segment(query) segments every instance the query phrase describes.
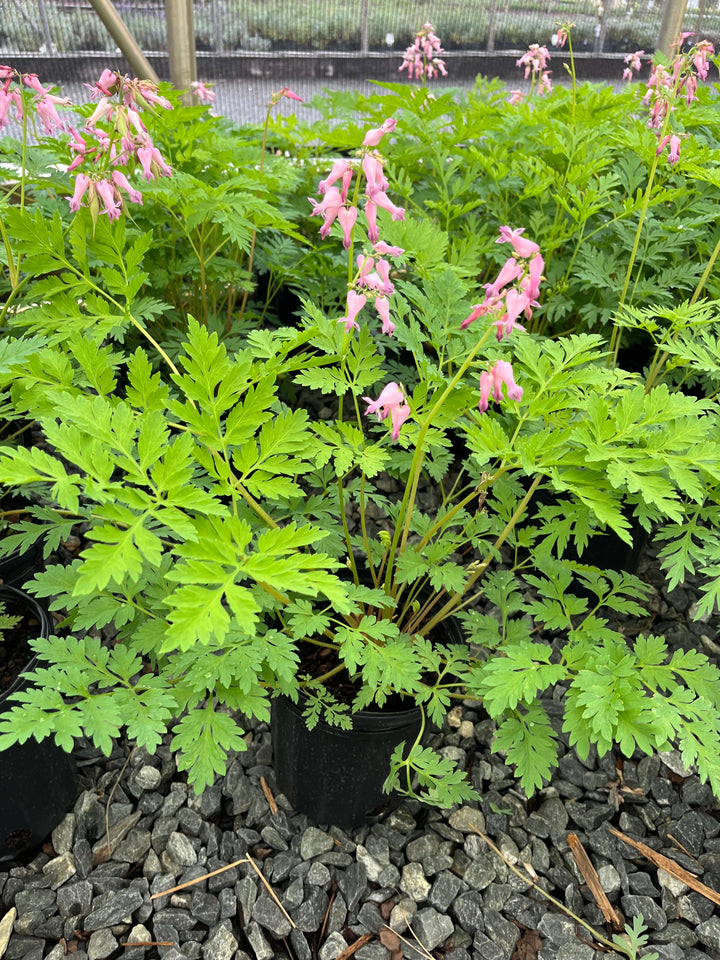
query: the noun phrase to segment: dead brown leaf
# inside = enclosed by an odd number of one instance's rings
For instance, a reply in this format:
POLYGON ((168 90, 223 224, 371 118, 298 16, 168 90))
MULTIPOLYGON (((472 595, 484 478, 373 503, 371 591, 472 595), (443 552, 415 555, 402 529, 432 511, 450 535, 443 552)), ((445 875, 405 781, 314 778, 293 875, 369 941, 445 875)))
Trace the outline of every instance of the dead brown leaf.
POLYGON ((397 902, 393 899, 389 899, 380 904, 380 910, 382 918, 386 921, 389 920, 393 909, 397 902))
POLYGON ((537 930, 526 930, 521 936, 517 942, 511 960, 537 960, 538 953, 542 947, 542 940, 537 930))

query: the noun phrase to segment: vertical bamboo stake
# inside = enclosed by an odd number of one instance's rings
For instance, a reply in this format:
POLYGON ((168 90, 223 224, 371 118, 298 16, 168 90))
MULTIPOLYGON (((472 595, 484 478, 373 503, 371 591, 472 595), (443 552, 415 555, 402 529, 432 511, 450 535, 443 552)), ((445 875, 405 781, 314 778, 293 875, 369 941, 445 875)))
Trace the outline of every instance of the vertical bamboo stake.
POLYGON ((116 43, 131 69, 139 79, 146 79, 159 84, 159 78, 148 62, 137 43, 119 16, 110 0, 90 0, 91 5, 116 43))
POLYGON ((666 57, 672 56, 674 47, 680 36, 687 7, 688 0, 665 0, 657 47, 666 57))
POLYGON ((364 53, 369 51, 369 0, 362 0, 361 5, 361 26, 360 49, 364 53))
MULTIPOLYGON (((197 78, 192 0, 165 0, 165 5, 169 60, 171 82, 177 89, 188 90, 197 78)), ((188 106, 193 105, 193 94, 189 92, 183 95, 183 103, 188 106)))

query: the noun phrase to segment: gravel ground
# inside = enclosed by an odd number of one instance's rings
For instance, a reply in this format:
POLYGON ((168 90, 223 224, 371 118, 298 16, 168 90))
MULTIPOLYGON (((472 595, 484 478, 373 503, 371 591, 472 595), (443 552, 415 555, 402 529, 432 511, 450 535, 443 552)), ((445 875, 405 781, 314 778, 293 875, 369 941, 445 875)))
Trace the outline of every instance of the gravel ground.
MULTIPOLYGON (((152 758, 140 749, 130 755, 120 746, 108 760, 85 748, 78 751, 81 792, 75 805, 41 851, 0 871, 0 946, 8 960, 76 957, 184 960, 334 960, 352 955, 359 960, 412 960, 429 954, 447 960, 598 960, 607 955, 590 932, 543 896, 540 887, 606 937, 613 935, 573 858, 568 840, 574 833, 588 854, 612 908, 628 920, 641 914, 649 928, 649 946, 663 960, 720 960, 720 915, 714 903, 610 833, 611 826, 668 857, 712 890, 720 892, 720 804, 693 771, 684 770, 677 753, 621 761, 615 754, 580 762, 561 735, 561 761, 553 782, 529 802, 519 791, 506 765, 489 750, 494 728, 477 703, 465 702, 432 737, 433 744, 467 770, 483 798, 479 806, 437 811, 406 801, 380 822, 347 833, 294 812, 280 794, 273 813, 260 779, 276 794, 269 726, 250 722, 247 751, 232 758, 227 774, 199 797, 189 792, 166 746, 152 758), (165 892, 202 876, 201 881, 173 892, 165 892), (536 888, 513 870, 536 877, 536 888), (110 828, 110 858, 105 829, 106 810, 110 828), (493 850, 477 832, 485 833, 497 849, 493 850)), ((652 629, 678 644, 705 647, 714 657, 717 622, 691 622, 695 594, 691 584, 668 595, 659 588, 651 602, 652 629)), ((658 576, 645 560, 640 568, 652 582, 658 576)), ((559 722, 560 704, 551 701, 548 706, 559 722)))

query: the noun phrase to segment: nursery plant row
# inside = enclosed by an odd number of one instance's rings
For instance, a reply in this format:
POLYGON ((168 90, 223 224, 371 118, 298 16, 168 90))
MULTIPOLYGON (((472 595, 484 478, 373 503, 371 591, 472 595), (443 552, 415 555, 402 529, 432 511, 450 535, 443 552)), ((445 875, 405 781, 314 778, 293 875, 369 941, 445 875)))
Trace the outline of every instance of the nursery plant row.
POLYGON ((320 122, 276 115, 277 103, 298 96, 286 86, 272 95, 264 126, 238 128, 208 111, 212 90, 196 84, 197 106, 181 106, 177 92, 104 70, 85 105, 63 101, 36 76, 0 66, 3 168, 0 380, 7 428, 0 452, 0 483, 23 504, 7 504, 4 556, 39 545, 46 558, 71 541, 80 545, 71 562, 49 564, 24 584, 55 616, 50 635, 29 640, 36 659, 28 684, 12 693, 0 718, 0 748, 47 737, 66 752, 83 735, 106 753, 124 735, 152 754, 169 728, 179 767, 201 793, 245 745, 243 717, 263 722, 283 707, 296 712, 311 731, 358 729, 366 712, 415 717, 380 763, 363 762, 386 786, 442 807, 479 799, 465 772, 427 746, 425 735, 461 699, 477 701, 496 726, 492 749, 504 756, 528 797, 552 777, 559 745, 544 704, 555 690, 570 747, 581 757, 617 748, 628 757, 679 748, 683 762, 720 793, 720 680, 717 667, 699 650, 670 648, 664 635, 621 633, 613 615, 643 618, 648 585, 613 560, 641 536, 654 539, 670 590, 690 573, 701 578, 697 617, 714 618, 720 592, 718 380, 720 133, 717 85, 707 79, 715 50, 704 38, 681 37, 672 62, 628 55, 623 89, 574 82, 572 24, 560 25, 557 42, 570 48, 571 84, 552 86, 552 53, 536 43, 517 62, 529 94, 480 79, 470 92, 432 92, 432 81, 447 72, 440 40, 428 22, 398 64, 405 82, 378 84, 375 94, 325 93, 312 101, 320 122), (35 424, 32 444, 21 442, 27 422, 35 424))

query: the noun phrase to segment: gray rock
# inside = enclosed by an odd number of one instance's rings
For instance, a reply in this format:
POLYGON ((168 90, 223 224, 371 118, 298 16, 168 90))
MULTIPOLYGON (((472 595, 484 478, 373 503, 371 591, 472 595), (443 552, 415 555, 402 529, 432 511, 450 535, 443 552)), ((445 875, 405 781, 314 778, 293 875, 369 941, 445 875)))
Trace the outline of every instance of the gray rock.
POLYGON ((92 907, 93 891, 91 883, 85 879, 64 886, 57 891, 57 903, 59 912, 63 916, 77 915, 85 917, 92 907))
POLYGON ((347 907, 341 893, 337 892, 330 905, 327 916, 327 920, 325 928, 328 933, 342 930, 346 924, 347 918, 347 907))
POLYGON ((13 930, 13 926, 17 915, 17 910, 14 906, 4 914, 0 923, 0 959, 5 953, 13 930))
POLYGON ((213 935, 203 946, 202 953, 204 960, 231 960, 238 948, 238 942, 233 933, 224 926, 220 926, 213 935))
POLYGON ((294 952, 295 960, 313 960, 313 954, 305 936, 300 930, 293 929, 290 934, 290 941, 294 952))
POLYGON ((330 870, 323 864, 317 861, 312 863, 311 867, 306 876, 306 882, 314 886, 326 887, 330 884, 331 880, 330 870))
POLYGON ((385 923, 384 919, 376 903, 369 902, 365 902, 358 913, 358 923, 362 925, 368 932, 376 934, 385 923))
POLYGON ((87 946, 87 952, 88 960, 103 960, 118 948, 118 941, 113 935, 110 930, 104 929, 93 931, 90 937, 87 946))
POLYGON ((314 932, 319 929, 324 919, 329 900, 328 896, 323 891, 316 887, 309 890, 308 895, 304 901, 296 910, 291 913, 292 918, 300 931, 307 932, 314 932))
POLYGON ((304 886, 302 878, 298 877, 289 884, 282 896, 282 902, 284 907, 289 911, 293 910, 301 904, 304 897, 304 886))
POLYGON ((433 907, 441 913, 447 913, 450 905, 460 891, 463 885, 462 881, 453 874, 448 871, 444 871, 438 874, 427 897, 429 905, 433 907))
MULTIPOLYGON (((217 897, 199 890, 192 891, 189 907, 192 918, 200 921, 209 927, 216 923, 220 917, 220 905, 217 897)), ((229 892, 235 902, 235 898, 231 891, 221 891, 224 892, 229 892)))
POLYGON ((507 920, 498 912, 487 908, 484 913, 485 933, 501 949, 503 956, 509 960, 520 934, 519 927, 507 920))
POLYGON ((474 960, 509 960, 509 955, 505 954, 501 947, 480 931, 475 934, 473 945, 474 951, 473 956, 474 960))
MULTIPOLYGON (((388 951, 378 942, 374 941, 370 941, 358 950, 354 956, 359 960, 388 960, 388 951)), ((414 958, 408 958, 408 960, 414 960, 414 958)))
POLYGON ((51 836, 52 844, 56 854, 60 855, 71 852, 75 837, 76 821, 76 816, 73 812, 69 812, 53 830, 51 836))
POLYGON ((387 863, 382 863, 367 850, 362 844, 358 844, 356 850, 357 861, 363 865, 366 871, 367 879, 371 882, 379 882, 387 863))
POLYGON ((96 898, 93 904, 93 908, 84 921, 84 929, 90 932, 122 922, 128 922, 133 912, 143 905, 143 897, 137 888, 129 887, 125 889, 108 893, 96 898))
POLYGON ((595 955, 595 951, 593 947, 576 939, 567 942, 560 947, 555 955, 557 960, 594 960, 595 955))
POLYGON ((303 832, 300 844, 300 855, 303 860, 309 860, 324 853, 331 851, 334 845, 334 839, 326 833, 313 826, 310 826, 303 832))
POLYGON ((248 875, 239 880, 235 885, 234 891, 238 901, 242 912, 243 922, 246 923, 251 919, 252 911, 258 893, 256 881, 248 875))
POLYGON ((137 827, 132 829, 125 838, 117 846, 113 854, 113 859, 132 864, 141 862, 150 849, 151 843, 151 834, 148 830, 137 827))
POLYGON ((662 930, 667 924, 667 918, 661 909, 649 896, 627 895, 621 898, 621 905, 626 917, 633 918, 637 916, 642 916, 647 927, 654 930, 662 930))
POLYGON ((67 852, 50 860, 43 868, 43 874, 49 878, 51 889, 56 890, 68 881, 76 872, 75 860, 71 852, 67 852))
POLYGON ((274 952, 268 943, 263 934, 259 925, 256 921, 252 920, 244 926, 244 931, 257 960, 273 960, 274 956, 274 952))
POLYGON ((333 932, 327 938, 320 948, 318 954, 319 960, 335 960, 343 951, 347 949, 348 944, 339 932, 333 932))
POLYGON ((277 903, 270 897, 264 894, 255 901, 252 912, 252 918, 277 938, 281 939, 288 935, 292 927, 291 923, 277 903))
POLYGON ((407 861, 421 861, 426 857, 437 852, 440 846, 440 840, 436 833, 431 833, 420 837, 407 844, 405 853, 407 861))
POLYGON ((602 889, 611 901, 619 892, 621 888, 621 878, 616 868, 611 864, 606 864, 598 869, 598 876, 602 889))
POLYGON ((479 891, 483 890, 495 880, 497 875, 495 864, 489 857, 483 854, 479 854, 472 860, 465 873, 463 878, 467 884, 479 891))
POLYGON ((413 931, 423 946, 429 951, 434 950, 447 940, 453 934, 453 924, 451 918, 430 907, 426 907, 418 911, 411 925, 413 931))
POLYGON ((224 919, 235 917, 237 908, 237 899, 235 893, 228 888, 224 888, 218 892, 219 918, 224 919))
POLYGON ((425 878, 421 864, 416 862, 406 864, 403 868, 399 886, 401 890, 417 903, 423 902, 427 897, 431 888, 429 881, 425 878))
POLYGON ((151 791, 156 789, 159 785, 162 779, 162 775, 160 770, 148 764, 143 766, 133 774, 133 782, 138 786, 141 791, 151 791))
POLYGON ((41 917, 48 916, 55 912, 56 896, 50 889, 27 889, 18 891, 15 897, 15 905, 19 916, 39 914, 41 917))
POLYGON ((166 846, 164 851, 172 861, 180 866, 189 866, 197 863, 197 853, 192 843, 188 837, 177 831, 172 831, 168 837, 166 846))
POLYGON ((657 944, 652 948, 659 960, 685 960, 685 954, 684 950, 675 944, 657 944))
POLYGON ((637 871, 628 875, 629 887, 631 893, 654 898, 660 898, 660 890, 654 885, 650 876, 643 871, 637 871))
POLYGON ((509 884, 492 883, 483 893, 483 902, 485 907, 501 911, 503 907, 508 900, 512 893, 512 889, 509 884))
POLYGON ((171 926, 179 932, 184 932, 193 928, 196 922, 188 909, 173 907, 167 907, 160 910, 156 911, 153 917, 153 923, 171 926))
POLYGON ((687 849, 692 855, 697 856, 702 853, 703 843, 705 836, 705 832, 702 819, 698 813, 692 811, 682 816, 672 830, 673 837, 687 849))
POLYGON ((537 928, 541 937, 548 940, 557 947, 563 944, 575 939, 575 921, 568 917, 559 913, 553 913, 549 912, 544 914, 539 923, 537 928))
POLYGON ((400 900, 392 909, 388 925, 394 931, 398 933, 403 933, 412 922, 417 912, 417 903, 409 897, 405 897, 400 900))
POLYGON ((712 950, 720 952, 720 917, 713 916, 698 926, 696 932, 701 943, 712 950))
POLYGON ((451 911, 462 929, 473 935, 479 930, 484 932, 484 916, 482 896, 474 891, 458 896, 451 907, 451 911))
MULTIPOLYGON (((154 939, 151 933, 144 924, 137 924, 131 928, 129 934, 122 939, 129 943, 141 944, 150 942, 154 939)), ((151 948, 144 946, 124 947, 123 960, 143 960, 146 950, 151 948)))
POLYGON ((696 944, 698 940, 698 936, 695 930, 680 922, 672 922, 661 931, 657 931, 654 935, 654 943, 673 943, 685 949, 696 944))
MULTIPOLYGON (((549 796, 540 806, 537 811, 537 816, 543 820, 548 824, 549 828, 548 836, 556 836, 561 835, 568 825, 569 815, 564 803, 559 796, 549 796)), ((535 834, 541 837, 541 834, 535 834)))
POLYGON ((486 827, 485 818, 480 810, 467 806, 463 806, 452 813, 448 821, 451 827, 464 833, 480 832, 485 833, 486 827))

